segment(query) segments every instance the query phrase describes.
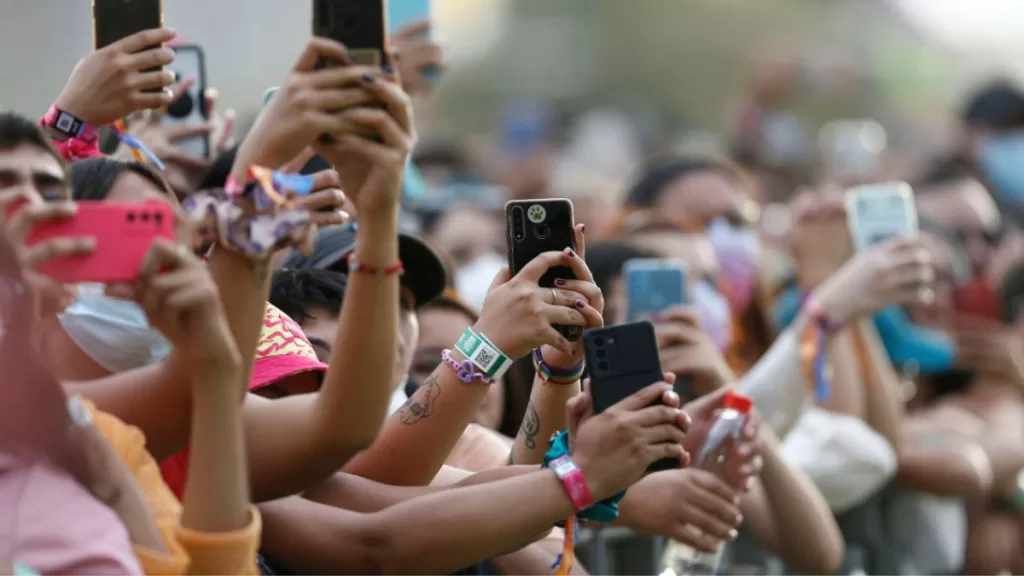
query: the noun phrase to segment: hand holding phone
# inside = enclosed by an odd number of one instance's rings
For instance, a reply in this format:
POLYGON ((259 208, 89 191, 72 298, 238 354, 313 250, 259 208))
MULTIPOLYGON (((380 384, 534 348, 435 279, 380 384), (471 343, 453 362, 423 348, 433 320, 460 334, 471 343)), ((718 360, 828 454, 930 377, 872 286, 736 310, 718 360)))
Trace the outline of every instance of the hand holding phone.
MULTIPOLYGON (((175 95, 177 99, 171 103, 161 118, 161 124, 166 127, 175 127, 189 131, 201 129, 210 118, 206 95, 207 86, 204 51, 197 45, 182 45, 173 47, 175 55, 173 63, 173 70, 175 77, 179 82, 187 78, 195 78, 194 83, 189 84, 188 89, 175 95)), ((209 132, 201 132, 193 136, 186 137, 172 143, 192 158, 208 159, 211 154, 209 132)))
POLYGON ((140 204, 130 204, 94 201, 78 202, 72 213, 60 218, 53 215, 55 205, 26 207, 15 216, 27 219, 31 227, 25 242, 31 253, 39 254, 38 271, 61 283, 132 283, 138 278, 140 267, 151 245, 156 238, 175 239, 175 215, 171 206, 163 202, 148 202, 140 204), (39 250, 42 246, 70 245, 75 242, 91 244, 89 251, 82 248, 72 252, 58 255, 46 254, 39 250), (51 215, 47 220, 43 215, 51 215))
MULTIPOLYGON (((381 67, 387 62, 389 53, 388 42, 386 0, 362 0, 355 2, 348 0, 313 0, 313 35, 329 38, 338 42, 345 46, 353 63, 359 65, 381 67)), ((331 61, 321 61, 322 66, 330 65, 331 61)))
POLYGON ((915 238, 919 236, 919 223, 911 187, 906 182, 890 182, 855 187, 846 192, 846 206, 850 230, 856 251, 862 251, 893 238, 915 238))

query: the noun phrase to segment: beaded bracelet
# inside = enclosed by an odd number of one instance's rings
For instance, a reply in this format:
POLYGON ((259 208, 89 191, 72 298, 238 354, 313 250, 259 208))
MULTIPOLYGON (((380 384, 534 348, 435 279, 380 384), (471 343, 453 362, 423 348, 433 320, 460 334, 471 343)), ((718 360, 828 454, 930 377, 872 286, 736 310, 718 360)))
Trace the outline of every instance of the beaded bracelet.
POLYGON ((282 174, 255 165, 247 171, 250 181, 243 185, 231 178, 224 189, 203 190, 188 197, 182 203, 183 211, 194 226, 201 242, 216 242, 228 249, 258 260, 266 259, 273 251, 285 246, 291 246, 306 254, 312 251, 316 238, 316 229, 308 210, 295 207, 292 197, 310 194, 314 183, 311 176, 282 174))
POLYGON ((585 370, 585 362, 582 358, 573 368, 565 369, 553 368, 544 361, 543 356, 539 348, 533 350, 532 355, 533 365, 536 373, 541 379, 544 384, 549 383, 561 385, 573 384, 581 379, 585 370))
POLYGON ((456 373, 457 378, 461 381, 468 384, 476 380, 488 384, 494 383, 495 379, 480 371, 472 361, 468 359, 461 362, 454 360, 451 349, 446 349, 442 351, 442 358, 443 362, 453 369, 456 373))

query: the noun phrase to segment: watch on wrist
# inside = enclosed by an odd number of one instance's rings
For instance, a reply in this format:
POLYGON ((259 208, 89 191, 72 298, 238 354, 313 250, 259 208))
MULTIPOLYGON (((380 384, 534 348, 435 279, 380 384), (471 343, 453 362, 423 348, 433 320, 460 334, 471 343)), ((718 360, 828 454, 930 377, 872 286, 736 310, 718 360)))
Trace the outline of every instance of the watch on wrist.
POLYGON ((98 133, 96 129, 78 117, 68 112, 61 110, 52 104, 41 120, 41 125, 69 139, 75 138, 86 143, 94 143, 98 138, 98 133))

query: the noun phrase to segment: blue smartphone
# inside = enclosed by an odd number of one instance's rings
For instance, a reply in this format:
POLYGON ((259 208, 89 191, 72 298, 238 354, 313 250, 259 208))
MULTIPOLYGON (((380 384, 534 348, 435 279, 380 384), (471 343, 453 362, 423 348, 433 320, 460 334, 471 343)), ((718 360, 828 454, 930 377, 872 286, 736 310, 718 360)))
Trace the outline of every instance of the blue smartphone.
MULTIPOLYGON (((387 17, 389 34, 393 35, 403 28, 411 24, 422 21, 432 22, 432 0, 388 0, 387 7, 387 17)), ((438 80, 441 72, 439 68, 431 66, 426 68, 421 71, 425 79, 432 84, 438 80)), ((429 40, 431 36, 429 29, 427 34, 418 40, 429 40)))
POLYGON ((685 262, 669 259, 633 259, 626 262, 623 269, 626 294, 627 321, 632 322, 648 319, 652 316, 669 308, 687 303, 687 270, 685 262))

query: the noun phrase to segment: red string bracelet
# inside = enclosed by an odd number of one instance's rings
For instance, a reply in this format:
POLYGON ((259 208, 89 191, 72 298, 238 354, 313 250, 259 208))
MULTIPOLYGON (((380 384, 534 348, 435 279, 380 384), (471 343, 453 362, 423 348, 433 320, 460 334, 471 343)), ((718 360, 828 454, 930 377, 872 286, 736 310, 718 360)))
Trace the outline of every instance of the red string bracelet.
POLYGON ((346 257, 349 273, 359 273, 380 276, 401 275, 405 272, 403 263, 400 259, 394 264, 383 268, 363 263, 356 258, 354 253, 350 253, 346 257))

